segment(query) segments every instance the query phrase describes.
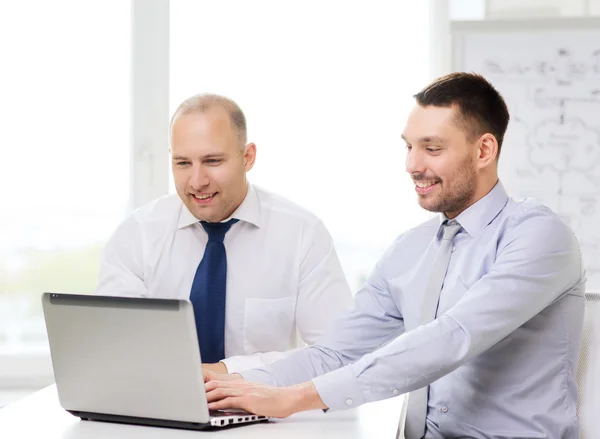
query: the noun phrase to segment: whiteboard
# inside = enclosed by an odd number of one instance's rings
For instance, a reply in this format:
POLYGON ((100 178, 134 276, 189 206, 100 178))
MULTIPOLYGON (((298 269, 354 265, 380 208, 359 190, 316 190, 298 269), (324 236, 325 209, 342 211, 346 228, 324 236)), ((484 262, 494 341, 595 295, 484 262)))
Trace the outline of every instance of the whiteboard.
POLYGON ((452 25, 452 67, 454 71, 472 71, 482 74, 498 89, 507 102, 511 117, 499 159, 499 175, 512 198, 535 197, 555 211, 572 227, 580 243, 588 278, 587 290, 600 290, 600 19, 582 18, 576 19, 523 21, 457 22, 452 25))

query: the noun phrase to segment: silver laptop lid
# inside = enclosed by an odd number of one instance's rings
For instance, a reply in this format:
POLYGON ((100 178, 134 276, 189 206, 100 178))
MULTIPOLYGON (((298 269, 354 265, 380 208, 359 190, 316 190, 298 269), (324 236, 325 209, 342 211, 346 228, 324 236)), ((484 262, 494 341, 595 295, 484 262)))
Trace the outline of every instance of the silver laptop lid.
POLYGON ((50 293, 43 293, 42 301, 59 400, 63 409, 126 416, 204 423, 209 421, 201 363, 192 305, 186 300, 131 298, 50 293))

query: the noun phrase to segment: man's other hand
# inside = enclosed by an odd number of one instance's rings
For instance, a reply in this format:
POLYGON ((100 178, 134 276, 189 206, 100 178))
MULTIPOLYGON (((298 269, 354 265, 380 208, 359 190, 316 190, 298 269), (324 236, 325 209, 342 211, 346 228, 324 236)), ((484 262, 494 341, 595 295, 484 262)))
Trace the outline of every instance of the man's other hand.
POLYGON ((274 387, 246 381, 242 379, 229 380, 221 380, 217 378, 206 383, 207 398, 210 410, 241 409, 254 414, 280 418, 284 418, 296 412, 306 410, 327 408, 318 394, 314 385, 310 382, 290 387, 274 387))
POLYGON ((204 382, 207 383, 210 381, 225 381, 238 380, 242 380, 241 374, 233 373, 235 374, 219 373, 215 372, 209 368, 205 367, 208 365, 204 364, 203 366, 203 370, 204 382))

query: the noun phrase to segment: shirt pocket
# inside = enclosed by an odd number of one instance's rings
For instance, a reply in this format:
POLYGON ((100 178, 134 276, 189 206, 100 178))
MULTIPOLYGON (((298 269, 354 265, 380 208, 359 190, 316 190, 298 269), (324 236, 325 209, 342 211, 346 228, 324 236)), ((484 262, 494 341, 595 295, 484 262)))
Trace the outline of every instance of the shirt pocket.
POLYGON ((296 297, 284 297, 282 298, 246 298, 245 302, 244 321, 244 347, 247 354, 253 354, 258 352, 279 351, 284 351, 293 348, 295 321, 294 317, 295 313, 296 297))

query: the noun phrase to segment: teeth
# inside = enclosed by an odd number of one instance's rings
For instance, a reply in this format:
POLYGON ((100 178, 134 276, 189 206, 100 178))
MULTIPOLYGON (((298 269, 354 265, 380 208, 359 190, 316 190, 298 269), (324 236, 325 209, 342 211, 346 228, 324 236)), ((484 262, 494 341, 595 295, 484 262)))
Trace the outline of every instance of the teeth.
POLYGON ((416 186, 420 188, 426 188, 431 186, 436 183, 432 182, 415 182, 416 186))
POLYGON ((202 200, 210 198, 213 195, 211 194, 205 194, 203 195, 194 195, 196 198, 202 200))

